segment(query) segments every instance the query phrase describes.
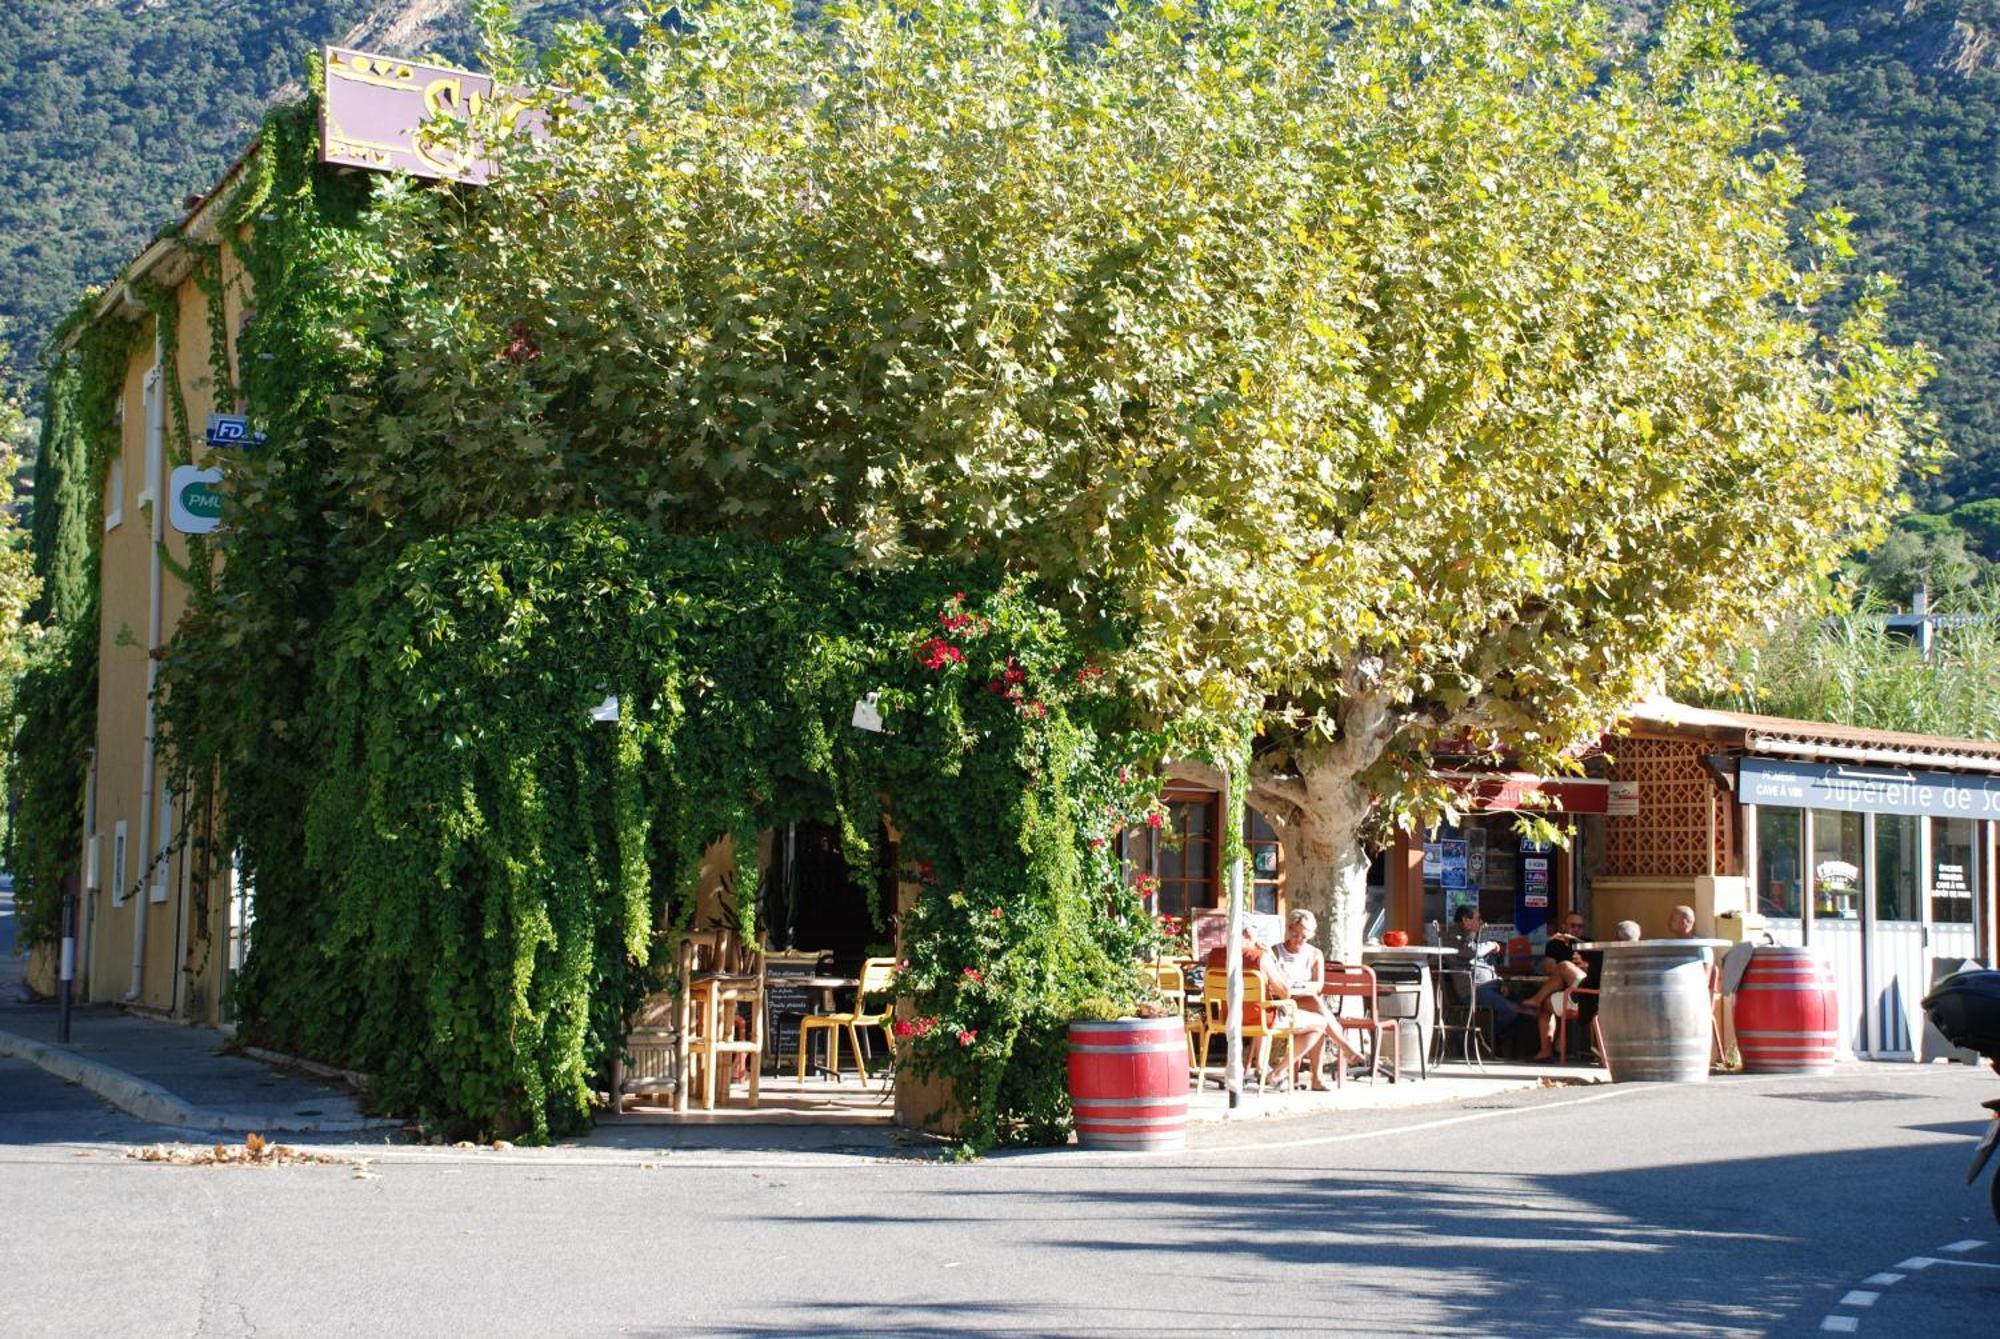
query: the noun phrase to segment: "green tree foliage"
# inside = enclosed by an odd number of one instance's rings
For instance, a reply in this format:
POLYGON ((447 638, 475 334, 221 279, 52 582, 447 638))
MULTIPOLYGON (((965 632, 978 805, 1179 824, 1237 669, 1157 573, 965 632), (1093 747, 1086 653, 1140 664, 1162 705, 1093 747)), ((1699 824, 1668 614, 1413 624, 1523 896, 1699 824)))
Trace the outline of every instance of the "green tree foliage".
POLYGON ((1882 730, 1915 732, 1991 741, 2000 737, 2000 604, 1988 593, 1945 606, 1928 655, 1909 635, 1890 631, 1877 606, 1823 620, 1787 621, 1735 658, 1731 687, 1707 697, 1712 705, 1773 715, 1834 722, 1882 730))
POLYGON ((1928 461, 1914 402, 1923 362, 1884 343, 1879 303, 1836 304, 1838 233, 1794 234, 1801 165, 1766 145, 1784 107, 1777 86, 1744 63, 1721 11, 1687 5, 1636 44, 1567 2, 1414 8, 1340 3, 1132 6, 1083 54, 1053 24, 1003 2, 829 7, 829 29, 800 31, 783 8, 747 0, 679 10, 620 48, 587 29, 566 29, 537 77, 503 38, 490 57, 508 79, 546 78, 553 144, 512 155, 499 182, 476 195, 396 188, 374 219, 400 301, 381 331, 385 373, 352 407, 334 473, 353 498, 339 542, 363 550, 494 516, 611 508, 676 531, 830 537, 875 566, 928 555, 979 555, 1020 571, 1113 650, 1124 687, 1170 714, 1266 707, 1263 782, 1307 823, 1306 901, 1360 908, 1362 816, 1414 815, 1444 803, 1424 765, 1434 747, 1510 756, 1548 768, 1643 690, 1832 569, 1845 543, 1879 525, 1903 470, 1928 461))

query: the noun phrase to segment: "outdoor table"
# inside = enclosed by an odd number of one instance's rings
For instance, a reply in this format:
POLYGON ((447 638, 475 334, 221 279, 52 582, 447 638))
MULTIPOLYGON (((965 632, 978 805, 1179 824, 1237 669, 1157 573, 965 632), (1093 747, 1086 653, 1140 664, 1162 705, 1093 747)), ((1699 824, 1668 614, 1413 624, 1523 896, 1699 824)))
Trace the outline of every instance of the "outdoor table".
POLYGON ((1418 969, 1417 991, 1418 999, 1414 1020, 1418 1034, 1418 1054, 1428 1056, 1439 1017, 1440 995, 1436 987, 1435 972, 1444 960, 1459 957, 1456 948, 1431 945, 1410 945, 1400 946, 1370 945, 1363 948, 1362 959, 1369 965, 1386 962, 1413 965, 1418 969))

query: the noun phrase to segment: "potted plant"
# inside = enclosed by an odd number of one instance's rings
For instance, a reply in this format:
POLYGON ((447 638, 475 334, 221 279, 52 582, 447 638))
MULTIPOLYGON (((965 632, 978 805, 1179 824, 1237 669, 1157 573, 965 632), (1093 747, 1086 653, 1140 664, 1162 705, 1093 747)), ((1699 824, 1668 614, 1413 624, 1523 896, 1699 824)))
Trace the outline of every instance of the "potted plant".
POLYGON ((1187 1119, 1187 1044, 1183 1019, 1157 1000, 1144 1000, 1128 1006, 1100 994, 1082 1001, 1068 1030, 1067 1086, 1080 1147, 1091 1149, 1130 1150, 1178 1149, 1184 1145, 1187 1119))

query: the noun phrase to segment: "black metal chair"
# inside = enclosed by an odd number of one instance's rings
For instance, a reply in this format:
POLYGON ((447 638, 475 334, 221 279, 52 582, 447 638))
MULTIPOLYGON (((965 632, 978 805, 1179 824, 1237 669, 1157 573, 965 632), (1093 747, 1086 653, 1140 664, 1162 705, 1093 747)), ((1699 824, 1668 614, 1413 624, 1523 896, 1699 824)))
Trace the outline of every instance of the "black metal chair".
POLYGON ((1493 1054, 1493 1046, 1487 1037, 1494 1024, 1492 1011, 1479 1002, 1470 969, 1447 967, 1440 970, 1439 977, 1444 994, 1441 1022, 1438 1031, 1438 1058, 1440 1063, 1452 1054, 1454 1033, 1464 1062, 1484 1072, 1485 1054, 1493 1054))

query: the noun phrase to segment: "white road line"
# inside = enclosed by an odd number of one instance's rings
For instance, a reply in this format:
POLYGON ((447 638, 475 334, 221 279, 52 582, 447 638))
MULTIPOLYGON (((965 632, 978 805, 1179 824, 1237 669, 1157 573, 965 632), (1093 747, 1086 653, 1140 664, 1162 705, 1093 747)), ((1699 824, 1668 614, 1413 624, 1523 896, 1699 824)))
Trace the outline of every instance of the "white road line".
POLYGON ((1906 1275, 1890 1272, 1879 1272, 1861 1280, 1864 1284, 1879 1288, 1890 1286, 1902 1280, 1906 1275))
POLYGON ((1955 1259, 1953 1260, 1938 1260, 1933 1263, 1943 1266, 1966 1268, 1984 1269, 2000 1271, 2000 1264, 1989 1263, 1955 1259))
POLYGON ((1835 1332, 1855 1332, 1858 1328, 1858 1318, 1852 1316, 1838 1315, 1828 1315, 1822 1319, 1821 1330, 1835 1332))
POLYGON ((1941 1262, 1929 1257, 1912 1257, 1898 1263, 1893 1268, 1907 1272, 1921 1270, 1941 1262))
POLYGON ((1986 1244, 1983 1240, 1975 1239, 1965 1239, 1944 1246, 1938 1249, 1945 1252, 1964 1253, 1979 1249, 1986 1244))
POLYGON ((1871 1307, 1879 1298, 1880 1292, 1858 1289, 1848 1291, 1837 1304, 1842 1306, 1861 1307, 1871 1307))

